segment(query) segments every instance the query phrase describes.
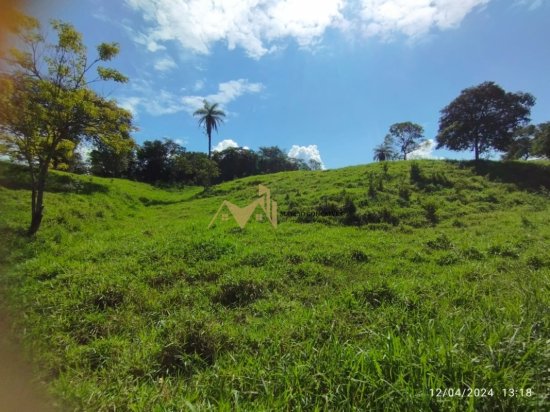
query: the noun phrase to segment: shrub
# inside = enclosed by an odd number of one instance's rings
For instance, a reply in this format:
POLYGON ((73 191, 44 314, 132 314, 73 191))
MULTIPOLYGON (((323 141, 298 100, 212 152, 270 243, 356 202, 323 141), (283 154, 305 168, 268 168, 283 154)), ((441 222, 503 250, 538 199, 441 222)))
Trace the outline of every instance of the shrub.
POLYGON ((342 212, 345 214, 344 219, 344 223, 347 224, 354 224, 358 223, 359 220, 357 214, 356 215, 357 210, 356 206, 353 200, 348 196, 345 200, 342 208, 342 212))
POLYGON ((341 211, 339 206, 336 202, 328 200, 324 200, 316 206, 316 211, 322 216, 336 216, 340 215, 341 211))

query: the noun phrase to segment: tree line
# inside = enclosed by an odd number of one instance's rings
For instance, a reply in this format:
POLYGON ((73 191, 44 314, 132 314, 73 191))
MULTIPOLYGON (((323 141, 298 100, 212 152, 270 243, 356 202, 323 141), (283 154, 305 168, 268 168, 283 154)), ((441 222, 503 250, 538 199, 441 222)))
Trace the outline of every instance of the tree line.
POLYGON ((303 160, 289 157, 283 150, 276 146, 268 147, 260 147, 258 151, 243 148, 233 147, 214 152, 210 157, 202 152, 189 152, 182 146, 170 139, 146 141, 141 145, 136 144, 131 150, 117 151, 106 145, 98 145, 90 153, 88 166, 78 157, 77 163, 62 165, 71 171, 79 173, 87 173, 103 177, 125 178, 158 185, 199 185, 207 187, 212 184, 253 175, 299 170, 320 170, 320 164, 312 159, 308 163, 303 160))
MULTIPOLYGON (((550 158, 550 122, 534 125, 530 125, 530 112, 535 103, 535 97, 529 93, 519 92, 514 93, 508 92, 494 82, 484 82, 477 86, 464 89, 451 103, 441 110, 438 133, 436 137, 437 149, 444 148, 455 151, 474 151, 474 160, 479 160, 482 155, 494 151, 504 153, 503 159, 507 160, 535 158, 550 158)), ((382 143, 374 148, 374 159, 380 161, 402 159, 406 160, 408 154, 418 149, 424 140, 424 129, 420 125, 410 122, 392 124, 382 143)))

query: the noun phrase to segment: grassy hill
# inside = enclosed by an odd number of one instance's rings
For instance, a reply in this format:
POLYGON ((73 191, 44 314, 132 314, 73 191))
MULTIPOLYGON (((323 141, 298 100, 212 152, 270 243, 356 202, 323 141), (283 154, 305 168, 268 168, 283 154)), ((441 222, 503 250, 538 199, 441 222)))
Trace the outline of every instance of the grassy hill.
POLYGON ((52 391, 67 408, 81 410, 401 410, 531 410, 547 408, 550 382, 550 252, 550 167, 549 163, 416 161, 360 166, 320 172, 291 172, 245 178, 216 186, 207 192, 195 187, 169 191, 130 181, 53 173, 48 184, 44 225, 34 240, 25 237, 30 197, 22 170, 0 163, 0 221, 3 274, 0 280, 6 304, 14 314, 15 328, 52 391), (253 220, 244 230, 228 220, 206 228, 223 199, 243 206, 257 198, 258 183, 268 186, 279 207, 279 227, 253 220), (479 389, 475 396, 439 396, 438 389, 479 389), (511 388, 524 390, 510 397, 511 388))

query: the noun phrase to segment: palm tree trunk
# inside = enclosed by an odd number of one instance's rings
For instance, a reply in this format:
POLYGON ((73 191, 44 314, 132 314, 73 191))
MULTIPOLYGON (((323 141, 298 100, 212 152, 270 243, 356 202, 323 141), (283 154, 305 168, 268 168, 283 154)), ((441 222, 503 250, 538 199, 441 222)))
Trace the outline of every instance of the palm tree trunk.
POLYGON ((211 156, 211 133, 208 133, 208 157, 210 160, 211 156))

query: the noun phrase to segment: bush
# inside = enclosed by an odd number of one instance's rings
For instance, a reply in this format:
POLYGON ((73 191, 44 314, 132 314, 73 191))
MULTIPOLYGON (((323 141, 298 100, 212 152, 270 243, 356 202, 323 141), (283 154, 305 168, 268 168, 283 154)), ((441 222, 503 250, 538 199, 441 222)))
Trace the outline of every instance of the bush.
POLYGON ((340 215, 341 211, 339 206, 336 202, 328 200, 324 200, 316 206, 316 211, 322 216, 332 216, 332 217, 340 215))
POLYGON ((344 219, 344 223, 347 224, 356 224, 360 221, 356 213, 357 209, 355 204, 353 200, 348 196, 345 200, 342 208, 342 212, 345 214, 344 219))

